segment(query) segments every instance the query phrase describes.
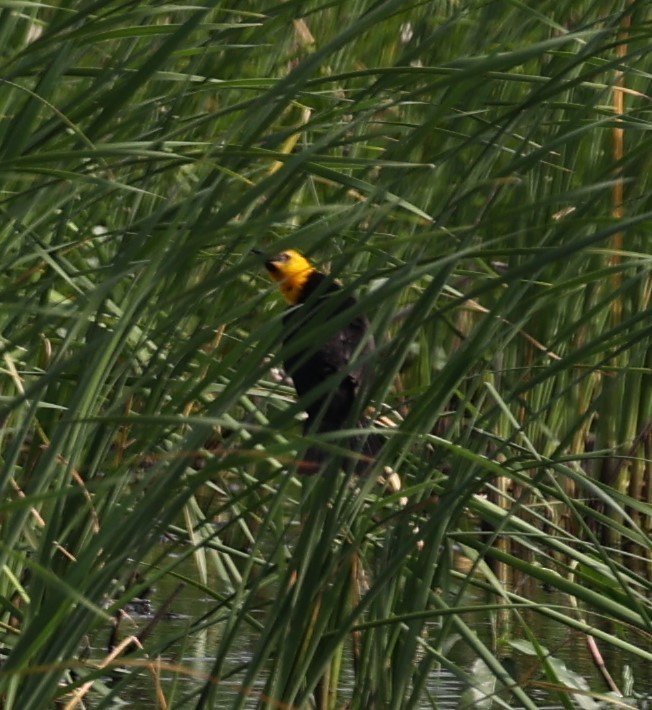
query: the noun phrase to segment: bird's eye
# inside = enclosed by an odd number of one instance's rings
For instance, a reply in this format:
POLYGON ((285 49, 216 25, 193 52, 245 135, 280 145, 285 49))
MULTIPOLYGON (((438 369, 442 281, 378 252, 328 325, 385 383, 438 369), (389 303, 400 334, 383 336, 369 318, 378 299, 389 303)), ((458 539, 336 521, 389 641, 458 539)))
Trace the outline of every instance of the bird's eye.
POLYGON ((277 258, 274 260, 281 262, 286 262, 290 260, 290 254, 286 252, 282 252, 284 253, 279 254, 277 258))

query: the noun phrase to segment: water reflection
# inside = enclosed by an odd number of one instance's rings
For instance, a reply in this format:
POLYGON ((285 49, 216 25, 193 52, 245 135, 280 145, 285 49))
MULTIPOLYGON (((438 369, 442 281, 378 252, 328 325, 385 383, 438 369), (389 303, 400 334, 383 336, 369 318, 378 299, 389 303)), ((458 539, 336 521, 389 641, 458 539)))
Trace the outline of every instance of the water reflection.
MULTIPOLYGON (((192 559, 187 559, 175 571, 176 576, 168 575, 158 582, 151 595, 151 606, 156 611, 177 590, 172 613, 165 615, 155 627, 149 640, 152 646, 164 649, 162 657, 171 664, 178 663, 183 672, 176 672, 172 666, 161 671, 161 690, 172 707, 194 707, 193 697, 200 691, 210 673, 222 633, 222 624, 214 622, 228 610, 218 607, 215 599, 188 585, 178 590, 179 576, 193 577, 196 573, 192 559), (195 621, 205 615, 204 627, 195 621)), ((510 645, 511 639, 525 639, 524 628, 529 627, 537 640, 555 658, 564 662, 570 671, 585 678, 590 689, 606 693, 609 689, 589 653, 585 634, 565 628, 533 609, 500 610, 479 593, 467 590, 478 608, 464 616, 464 621, 494 653, 498 647, 505 650, 497 655, 510 659, 510 671, 526 689, 528 695, 542 708, 561 708, 538 683, 543 677, 541 660, 534 655, 521 654, 510 645)), ((622 651, 606 644, 598 644, 606 665, 620 688, 628 671, 633 675, 636 693, 652 695, 652 675, 643 660, 628 657, 622 651)), ((461 681, 445 669, 439 668, 431 672, 427 688, 433 702, 424 702, 423 708, 459 709, 466 690, 461 681)), ((157 707, 154 679, 146 669, 132 670, 122 682, 118 674, 114 680, 120 687, 119 697, 134 707, 157 707)), ((515 581, 514 588, 522 597, 546 606, 569 608, 568 597, 556 591, 547 591, 529 578, 515 581)), ((475 651, 459 637, 451 637, 450 647, 445 656, 472 675, 479 673, 475 651)), ((253 656, 258 638, 252 629, 248 634, 240 634, 229 658, 232 669, 243 669, 253 656)), ((240 673, 220 680, 216 708, 231 708, 241 692, 240 673)), ((135 633, 146 626, 150 617, 144 608, 131 610, 131 621, 121 628, 121 634, 135 633)), ((343 704, 353 685, 352 665, 349 661, 341 676, 341 698, 343 704)), ((249 689, 245 708, 259 707, 261 687, 249 689)), ((608 633, 616 633, 612 623, 604 619, 592 619, 608 633)), ((103 639, 96 643, 96 654, 99 658, 107 651, 103 639)), ((431 629, 434 638, 437 629, 434 624, 431 629)))

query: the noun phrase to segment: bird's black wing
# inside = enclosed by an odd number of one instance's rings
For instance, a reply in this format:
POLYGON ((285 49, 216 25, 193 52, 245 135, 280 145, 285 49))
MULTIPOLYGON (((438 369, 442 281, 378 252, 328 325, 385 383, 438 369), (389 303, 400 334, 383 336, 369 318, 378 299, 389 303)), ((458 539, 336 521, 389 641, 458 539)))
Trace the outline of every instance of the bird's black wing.
MULTIPOLYGON (((357 304, 353 297, 344 298, 335 308, 330 300, 333 296, 335 289, 331 289, 328 295, 290 310, 284 318, 285 342, 291 353, 285 358, 285 369, 292 378, 299 397, 306 394, 329 378, 333 378, 333 387, 307 405, 308 419, 307 428, 318 431, 330 431, 346 426, 359 389, 366 376, 364 365, 348 370, 351 361, 366 336, 369 325, 365 316, 357 315, 336 332, 327 335, 320 342, 319 325, 353 308, 357 304), (304 340, 308 328, 315 329, 315 341, 307 343, 297 352, 291 349, 299 337, 304 340), (341 379, 337 380, 336 373, 342 373, 341 379)), ((371 341, 364 345, 364 353, 372 347, 371 341)))

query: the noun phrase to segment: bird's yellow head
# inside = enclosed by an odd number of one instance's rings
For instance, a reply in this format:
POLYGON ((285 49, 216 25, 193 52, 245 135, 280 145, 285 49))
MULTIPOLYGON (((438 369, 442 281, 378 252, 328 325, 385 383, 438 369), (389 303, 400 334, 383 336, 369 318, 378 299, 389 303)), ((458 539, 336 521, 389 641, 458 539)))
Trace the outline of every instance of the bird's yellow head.
POLYGON ((304 288, 311 275, 316 272, 315 268, 300 252, 293 250, 287 250, 265 260, 265 266, 271 279, 279 283, 281 292, 287 302, 291 305, 295 305, 302 300, 304 288))

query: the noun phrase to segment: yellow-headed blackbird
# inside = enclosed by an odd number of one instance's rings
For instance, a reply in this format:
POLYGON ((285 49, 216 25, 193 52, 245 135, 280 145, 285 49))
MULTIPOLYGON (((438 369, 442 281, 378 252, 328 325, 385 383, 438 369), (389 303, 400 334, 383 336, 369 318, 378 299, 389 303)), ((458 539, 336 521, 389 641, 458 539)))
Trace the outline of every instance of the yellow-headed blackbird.
MULTIPOLYGON (((364 315, 354 314, 333 332, 328 326, 328 321, 339 318, 356 306, 356 299, 341 293, 342 287, 331 277, 319 271, 300 253, 294 250, 288 250, 270 258, 263 254, 265 266, 271 278, 279 284, 281 293, 290 306, 283 319, 284 365, 300 398, 307 396, 306 412, 308 416, 303 428, 306 434, 331 432, 356 426, 362 427, 364 422, 351 422, 351 416, 356 407, 356 401, 368 379, 368 367, 364 364, 357 365, 351 359, 362 360, 374 347, 372 338, 368 335, 369 321, 364 315), (308 394, 327 380, 332 380, 332 386, 312 397, 308 394), (319 336, 320 324, 324 324, 325 335, 319 336), (309 339, 313 331, 315 340, 309 339)), ((346 444, 349 449, 362 454, 356 466, 356 473, 363 473, 382 444, 382 439, 378 435, 365 436, 352 437, 346 444)), ((328 451, 317 446, 310 446, 299 469, 302 474, 316 473, 328 456, 328 451)))

